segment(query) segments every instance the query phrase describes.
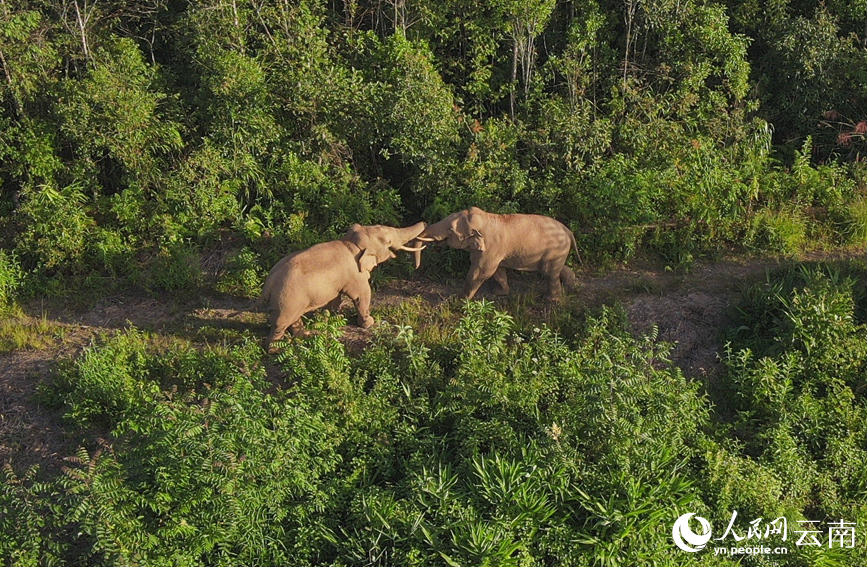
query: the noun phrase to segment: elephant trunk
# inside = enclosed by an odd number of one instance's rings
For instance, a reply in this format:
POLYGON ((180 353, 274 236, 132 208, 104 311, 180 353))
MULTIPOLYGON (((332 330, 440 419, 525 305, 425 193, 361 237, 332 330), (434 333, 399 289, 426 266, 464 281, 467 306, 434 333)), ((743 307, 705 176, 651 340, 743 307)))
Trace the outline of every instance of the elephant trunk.
POLYGON ((414 239, 423 233, 427 227, 426 222, 420 222, 405 228, 398 229, 400 236, 400 240, 404 245, 414 239))
POLYGON ((398 230, 400 237, 399 239, 403 245, 396 249, 412 252, 414 256, 415 266, 417 270, 420 265, 421 259, 421 252, 425 246, 423 243, 417 240, 418 236, 427 228, 426 222, 419 222, 414 225, 404 228, 398 230))

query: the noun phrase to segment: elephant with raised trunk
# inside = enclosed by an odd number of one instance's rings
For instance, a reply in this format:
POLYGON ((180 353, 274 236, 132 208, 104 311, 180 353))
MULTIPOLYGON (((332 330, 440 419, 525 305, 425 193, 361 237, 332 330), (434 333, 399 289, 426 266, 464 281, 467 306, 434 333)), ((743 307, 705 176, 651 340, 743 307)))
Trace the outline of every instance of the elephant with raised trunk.
POLYGON ((283 337, 287 329, 295 336, 306 335, 301 316, 325 305, 335 312, 340 306, 341 294, 348 296, 354 303, 358 311, 358 325, 367 329, 375 323, 370 314, 371 289, 369 283, 370 273, 375 266, 397 256, 394 251, 403 250, 414 252, 418 264, 422 247, 412 248, 405 246, 419 236, 427 225, 421 222, 405 228, 353 225, 342 239, 318 244, 283 258, 272 268, 266 279, 259 299, 254 303, 253 308, 267 307, 271 329, 267 341, 268 352, 274 352, 273 343, 283 337))
MULTIPOLYGON (((523 271, 539 271, 548 279, 547 299, 557 301, 561 296, 562 284, 573 286, 576 279, 574 273, 565 264, 571 249, 580 257, 574 235, 565 225, 550 217, 533 214, 491 214, 475 207, 457 212, 434 224, 427 226, 416 242, 444 242, 452 248, 466 250, 470 253, 471 267, 464 285, 463 296, 472 299, 483 282, 493 277, 499 287, 495 294, 506 296, 510 291, 505 268, 523 271)), ((419 264, 420 251, 417 257, 416 268, 419 264)))

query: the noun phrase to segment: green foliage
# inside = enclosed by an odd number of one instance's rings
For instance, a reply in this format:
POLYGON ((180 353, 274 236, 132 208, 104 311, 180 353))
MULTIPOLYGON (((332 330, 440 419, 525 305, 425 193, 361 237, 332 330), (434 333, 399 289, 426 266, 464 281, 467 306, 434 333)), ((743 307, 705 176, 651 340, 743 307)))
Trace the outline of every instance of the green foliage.
POLYGON ((163 291, 178 291, 183 290, 188 292, 195 291, 201 282, 202 274, 198 252, 186 243, 176 243, 161 251, 152 264, 152 272, 150 280, 155 289, 163 291))
POLYGON ((56 339, 62 338, 66 330, 63 326, 48 320, 44 315, 40 318, 28 317, 21 312, 20 308, 15 307, 0 308, 0 353, 12 352, 25 349, 41 349, 46 348, 54 344, 56 339))
MULTIPOLYGON (((664 362, 668 346, 654 346, 653 336, 634 340, 622 326, 622 315, 605 310, 569 342, 547 327, 519 330, 511 317, 485 302, 467 302, 457 327, 437 344, 421 340, 410 327, 383 328, 361 356, 351 356, 339 339, 343 318, 317 318, 311 326, 319 334, 287 342, 276 361, 285 369, 286 388, 267 395, 261 349, 251 344, 199 348, 178 342, 162 345, 134 329, 93 344, 63 370, 42 398, 60 407, 77 427, 111 432, 111 441, 93 451, 80 450, 61 479, 38 490, 62 493, 63 505, 45 515, 48 526, 69 526, 83 535, 79 545, 104 562, 152 564, 245 563, 301 565, 390 561, 408 565, 451 564, 520 565, 544 560, 579 565, 672 559, 666 526, 673 510, 694 503, 699 495, 687 461, 698 452, 695 442, 708 414, 694 386, 664 362)), ((50 550, 67 543, 55 528, 22 535, 26 550, 50 550)), ((9 479, 5 489, 17 506, 22 495, 17 479, 9 479)), ((29 521, 26 510, 14 508, 15 521, 29 521)))
POLYGON ((261 290, 265 275, 259 264, 256 254, 250 248, 245 248, 233 255, 227 263, 226 272, 220 276, 215 289, 223 293, 234 294, 252 298, 258 296, 261 290))
POLYGON ((784 507, 799 510, 818 510, 827 515, 862 514, 865 474, 862 441, 867 433, 867 407, 859 388, 865 376, 864 362, 867 356, 864 325, 856 320, 856 298, 863 302, 863 296, 855 294, 857 280, 842 275, 838 269, 822 266, 785 272, 750 291, 744 304, 742 324, 726 357, 729 375, 738 392, 739 426, 747 432, 747 451, 767 473, 774 477, 784 507))
POLYGON ((63 526, 55 523, 59 517, 63 508, 55 485, 37 479, 38 467, 34 467, 25 472, 23 476, 17 476, 10 464, 2 468, 3 480, 0 484, 0 557, 4 558, 4 562, 15 567, 26 567, 62 565, 64 558, 70 556, 68 542, 63 542, 56 536, 61 535, 63 526))
MULTIPOLYGON (((41 399, 62 409, 80 438, 92 432, 104 440, 78 452, 61 477, 43 483, 33 471, 19 478, 8 468, 0 496, 0 525, 21 525, 22 530, 0 530, 0 547, 5 561, 72 563, 81 555, 106 563, 312 565, 389 563, 405 565, 591 565, 676 564, 684 556, 670 543, 672 522, 686 511, 697 512, 723 526, 737 510, 740 518, 785 516, 790 522, 828 518, 864 519, 867 416, 859 385, 864 381, 863 283, 854 265, 848 277, 835 269, 806 267, 785 272, 748 291, 739 324, 725 358, 734 423, 720 423, 699 388, 667 360, 670 345, 630 334, 622 309, 603 308, 565 336, 546 326, 523 328, 488 302, 465 302, 452 327, 420 335, 411 327, 381 325, 362 353, 351 351, 341 340, 342 317, 316 316, 310 337, 286 341, 275 362, 281 372, 267 380, 262 349, 249 342, 212 346, 163 339, 132 330, 99 340, 62 368, 41 399)), ((791 565, 860 561, 861 550, 832 549, 819 556, 794 548, 791 565)), ((695 560, 708 566, 733 564, 707 552, 695 560)))
POLYGON ((180 344, 163 350, 150 345, 148 337, 132 329, 88 350, 63 374, 52 395, 66 406, 66 416, 83 426, 100 422, 111 427, 115 443, 92 453, 81 449, 60 483, 71 504, 62 518, 75 524, 88 539, 91 552, 109 562, 133 562, 151 565, 194 565, 204 561, 222 564, 253 561, 273 565, 299 562, 329 530, 311 514, 322 508, 320 483, 335 466, 335 430, 302 403, 293 403, 262 393, 264 373, 258 361, 261 350, 251 344, 200 351, 180 344))
POLYGON ((16 292, 22 285, 24 277, 24 273, 15 255, 4 250, 0 249, 0 311, 3 311, 11 305, 15 296, 16 292))
MULTIPOLYGON (((645 248, 682 267, 706 251, 741 244, 787 254, 802 251, 808 239, 824 244, 859 241, 857 171, 840 164, 857 161, 864 132, 859 103, 864 61, 858 52, 860 12, 840 3, 817 5, 760 1, 729 6, 701 0, 631 2, 623 6, 591 0, 568 6, 550 2, 421 2, 410 7, 351 3, 339 9, 321 2, 233 4, 211 0, 196 3, 117 8, 92 4, 70 24, 71 11, 38 2, 4 9, 0 17, 3 76, 0 91, 0 230, 11 238, 20 261, 37 278, 77 275, 118 285, 142 284, 182 247, 197 249, 230 231, 267 263, 285 253, 337 236, 354 222, 398 224, 437 219, 472 204, 494 211, 543 213, 559 218, 578 231, 587 256, 605 262, 627 260, 645 248), (772 159, 772 142, 782 137, 796 145, 772 159), (839 164, 828 158, 831 137, 842 153, 839 164), (767 26, 757 25, 763 13, 773 14, 767 26)), ((154 285, 164 290, 197 283, 193 277, 154 285)))
POLYGON ((807 242, 808 230, 807 219, 797 210, 783 210, 775 212, 769 208, 758 213, 752 220, 752 224, 747 233, 746 240, 749 245, 759 249, 769 250, 791 256, 803 250, 807 242))
POLYGON ((25 201, 20 212, 25 224, 24 229, 17 238, 17 248, 34 266, 46 270, 54 270, 63 269, 77 271, 83 269, 86 244, 94 224, 92 219, 86 214, 84 207, 88 200, 81 185, 73 184, 58 190, 46 185, 24 194, 25 201))
POLYGON ((100 187, 93 189, 110 193, 127 186, 151 187, 158 182, 161 154, 179 150, 183 145, 178 124, 158 112, 165 103, 166 95, 152 89, 157 77, 155 67, 146 65, 142 54, 132 39, 112 37, 93 53, 94 62, 83 79, 64 83, 64 95, 57 109, 60 116, 60 131, 77 151, 72 169, 75 175, 97 182, 102 177, 100 187))
POLYGON ((106 339, 103 345, 92 345, 75 361, 73 367, 62 375, 55 387, 57 391, 55 395, 66 408, 65 417, 82 426, 99 419, 112 423, 122 419, 124 414, 140 404, 147 403, 157 397, 159 390, 158 385, 141 379, 148 374, 144 337, 140 332, 133 329, 125 333, 106 339))
POLYGON ((829 220, 835 227, 835 232, 843 243, 848 244, 862 246, 867 242, 867 199, 861 198, 857 199, 850 203, 837 206, 829 210, 829 220))

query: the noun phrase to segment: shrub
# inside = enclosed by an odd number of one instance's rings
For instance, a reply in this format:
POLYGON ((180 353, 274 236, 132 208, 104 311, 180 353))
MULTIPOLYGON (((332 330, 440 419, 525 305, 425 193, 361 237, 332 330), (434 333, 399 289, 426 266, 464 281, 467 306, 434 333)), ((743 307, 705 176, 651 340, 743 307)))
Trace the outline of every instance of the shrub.
POLYGON ((739 427, 747 433, 746 452, 755 457, 762 467, 772 470, 781 483, 784 505, 796 510, 818 510, 829 516, 847 514, 859 499, 867 473, 865 454, 859 440, 867 438, 867 401, 859 391, 867 371, 867 343, 864 339, 866 327, 855 319, 854 278, 841 276, 838 270, 821 266, 784 272, 750 292, 741 310, 744 323, 725 359, 729 374, 738 394, 739 427), (838 466, 845 453, 848 466, 838 466))
POLYGON ((160 251, 151 264, 150 283, 156 290, 165 291, 181 291, 192 292, 198 289, 202 282, 202 275, 199 252, 192 245, 184 243, 175 243, 160 251))
POLYGON ((23 229, 16 240, 16 248, 27 261, 29 265, 51 272, 81 271, 89 237, 95 223, 86 213, 85 205, 88 200, 81 185, 71 184, 59 190, 47 185, 25 193, 20 213, 23 225, 23 229))
POLYGON ((97 340, 85 350, 45 393, 65 407, 65 417, 81 427, 96 423, 112 426, 125 418, 128 412, 134 411, 140 404, 152 403, 159 395, 159 385, 144 379, 148 374, 146 335, 134 328, 114 336, 97 340))
POLYGON ((24 277, 24 273, 15 255, 0 248, 0 312, 11 304, 18 289, 22 287, 24 277))
POLYGON ((863 198, 859 198, 851 202, 834 207, 829 210, 829 219, 839 241, 845 244, 856 245, 860 246, 867 243, 867 199, 863 198))
POLYGON ((257 362, 262 350, 252 344, 200 350, 181 345, 157 349, 142 332, 131 330, 94 345, 62 373, 54 391, 66 405, 66 415, 82 426, 110 425, 113 441, 94 451, 80 450, 59 482, 69 499, 68 509, 52 513, 76 526, 91 554, 110 562, 131 562, 159 565, 197 564, 201 562, 253 562, 270 565, 302 564, 316 554, 329 530, 322 518, 315 518, 325 496, 320 486, 337 463, 335 429, 298 400, 280 399, 264 393, 264 372, 257 362))
POLYGON ((259 296, 265 276, 264 271, 260 266, 256 254, 250 249, 246 247, 231 256, 223 273, 216 285, 216 289, 222 293, 235 294, 245 297, 253 298, 259 296))
POLYGON ((72 559, 69 541, 63 541, 63 526, 60 512, 63 508, 62 500, 55 484, 38 480, 39 468, 34 466, 18 477, 10 464, 2 467, 2 481, 0 481, 0 558, 4 558, 4 563, 18 567, 27 567, 43 565, 61 565, 64 559, 72 559))
POLYGON ((787 210, 773 211, 769 209, 763 209, 753 217, 746 238, 746 242, 753 247, 789 255, 793 255, 803 250, 807 240, 808 229, 807 222, 803 215, 797 210, 787 210))

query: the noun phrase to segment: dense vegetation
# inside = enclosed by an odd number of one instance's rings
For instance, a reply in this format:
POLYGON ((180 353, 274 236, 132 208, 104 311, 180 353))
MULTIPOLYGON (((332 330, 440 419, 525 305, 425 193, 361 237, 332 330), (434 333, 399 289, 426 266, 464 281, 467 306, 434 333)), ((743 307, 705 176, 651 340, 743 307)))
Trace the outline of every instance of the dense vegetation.
MULTIPOLYGON (((65 366, 40 394, 44 403, 63 414, 73 435, 103 435, 102 445, 81 451, 61 476, 46 480, 8 468, 0 497, 0 552, 15 565, 59 564, 160 565, 733 565, 744 559, 682 552, 671 543, 671 525, 682 512, 697 512, 724 527, 734 510, 740 513, 742 534, 749 520, 786 517, 790 524, 787 557, 750 557, 746 564, 855 565, 867 560, 864 548, 794 546, 796 521, 805 520, 867 523, 867 401, 862 388, 867 374, 865 267, 791 269, 747 290, 725 359, 726 369, 717 406, 665 358, 669 349, 652 335, 634 339, 618 311, 606 308, 583 319, 562 320, 563 335, 546 326, 525 328, 487 302, 452 303, 429 309, 420 335, 409 325, 382 326, 363 353, 352 355, 338 339, 343 318, 318 316, 314 325, 322 334, 289 343, 277 358, 284 377, 278 387, 266 383, 262 348, 250 340, 202 348, 133 330, 102 338, 65 366)), ((404 306, 391 317, 410 322, 419 312, 404 306)), ((773 535, 760 544, 781 545, 773 535)))
MULTIPOLYGON (((594 265, 626 261, 641 251, 683 268, 700 255, 735 246, 791 254, 813 247, 867 244, 867 200, 861 156, 867 133, 867 2, 843 0, 505 0, 473 2, 450 0, 249 0, 0 0, 0 332, 0 352, 46 345, 3 333, 30 299, 134 288, 140 292, 256 294, 266 270, 284 253, 341 235, 353 222, 397 224, 437 219, 463 206, 550 214, 574 229, 585 260, 594 265)), ((322 334, 288 343, 277 357, 264 355, 257 330, 203 329, 195 338, 133 329, 100 336, 78 355, 58 363, 37 396, 82 448, 63 471, 6 465, 0 484, 0 563, 15 565, 601 565, 855 565, 867 562, 861 530, 857 549, 789 546, 790 556, 737 558, 679 551, 670 540, 674 519, 692 511, 723 527, 736 509, 741 519, 851 521, 867 527, 867 267, 854 263, 788 269, 747 290, 727 343, 718 384, 699 384, 667 360, 671 345, 633 334, 620 307, 560 306, 546 322, 483 302, 405 303, 389 310, 363 350, 345 347, 340 316, 317 314, 310 323, 322 334)), ((461 255, 433 252, 426 266, 431 277, 460 273, 461 255)))
POLYGON ((152 290, 196 286, 195 267, 208 245, 231 238, 241 267, 266 270, 281 254, 340 234, 352 223, 393 223, 438 219, 462 206, 552 214, 572 227, 591 260, 626 260, 644 246, 676 265, 688 264, 696 254, 735 244, 792 253, 811 242, 862 243, 867 239, 867 204, 864 200, 860 154, 865 143, 866 7, 862 2, 774 0, 729 3, 709 0, 553 0, 466 2, 413 0, 323 2, 136 0, 25 0, 0 3, 0 239, 6 260, 24 267, 38 293, 59 292, 75 282, 87 287, 134 284, 152 290))

